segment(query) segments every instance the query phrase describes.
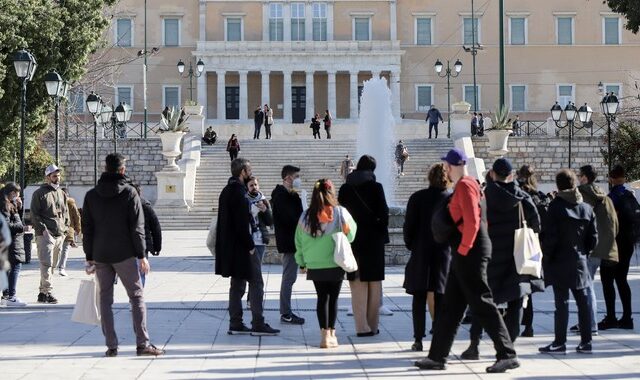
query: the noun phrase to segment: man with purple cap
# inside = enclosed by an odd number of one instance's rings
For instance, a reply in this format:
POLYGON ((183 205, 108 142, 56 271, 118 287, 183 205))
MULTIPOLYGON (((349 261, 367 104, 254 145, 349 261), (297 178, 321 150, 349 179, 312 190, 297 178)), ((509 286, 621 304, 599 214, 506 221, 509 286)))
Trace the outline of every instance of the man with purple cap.
POLYGON ((487 282, 487 268, 491 255, 491 242, 487 231, 486 210, 482 192, 475 178, 467 175, 466 166, 467 157, 462 150, 456 148, 449 151, 442 159, 449 177, 454 184, 454 191, 449 201, 448 212, 456 228, 449 240, 452 247, 452 261, 445 291, 441 317, 436 320, 429 355, 424 359, 414 362, 420 369, 445 370, 446 358, 449 354, 458 329, 468 305, 474 317, 481 325, 493 341, 496 352, 496 362, 485 369, 489 373, 500 373, 520 366, 515 350, 504 322, 493 300, 492 293, 487 282))

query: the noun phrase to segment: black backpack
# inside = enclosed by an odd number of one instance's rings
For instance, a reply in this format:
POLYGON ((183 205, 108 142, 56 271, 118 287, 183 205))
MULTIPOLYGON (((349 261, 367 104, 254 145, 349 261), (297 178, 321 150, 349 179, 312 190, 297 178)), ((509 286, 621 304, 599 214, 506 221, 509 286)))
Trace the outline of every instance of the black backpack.
POLYGON ((640 243, 640 205, 632 191, 627 190, 624 191, 620 200, 621 206, 620 212, 623 213, 624 217, 631 225, 631 236, 634 243, 640 243))

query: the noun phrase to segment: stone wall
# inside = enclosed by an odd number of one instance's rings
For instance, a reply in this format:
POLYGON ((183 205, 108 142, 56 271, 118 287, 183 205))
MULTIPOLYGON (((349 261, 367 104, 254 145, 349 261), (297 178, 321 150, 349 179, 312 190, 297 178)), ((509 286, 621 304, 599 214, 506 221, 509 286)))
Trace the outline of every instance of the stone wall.
MULTIPOLYGON (((140 185, 156 185, 155 172, 160 171, 166 162, 161 154, 162 148, 160 139, 154 138, 152 139, 124 139, 118 140, 118 152, 124 155, 127 159, 127 175, 140 185)), ((70 186, 93 186, 94 177, 93 158, 93 140, 86 140, 70 139, 68 140, 60 140, 60 163, 64 171, 64 183, 70 186)), ((107 154, 113 151, 113 143, 109 140, 98 140, 98 178, 104 170, 104 160, 107 154)), ((46 147, 53 157, 55 149, 53 141, 49 141, 46 147)))
MULTIPOLYGON (((554 182, 557 171, 568 166, 568 138, 563 138, 539 136, 541 137, 510 137, 508 142, 509 152, 506 156, 512 163, 515 169, 524 164, 532 165, 539 174, 538 179, 542 182, 554 182)), ((598 180, 606 183, 607 168, 600 150, 607 147, 603 137, 580 137, 572 138, 572 159, 571 168, 576 170, 581 166, 589 164, 593 166, 599 175, 598 180)), ((493 160, 488 153, 488 138, 472 138, 476 158, 477 157, 484 159, 487 169, 491 168, 493 160)))

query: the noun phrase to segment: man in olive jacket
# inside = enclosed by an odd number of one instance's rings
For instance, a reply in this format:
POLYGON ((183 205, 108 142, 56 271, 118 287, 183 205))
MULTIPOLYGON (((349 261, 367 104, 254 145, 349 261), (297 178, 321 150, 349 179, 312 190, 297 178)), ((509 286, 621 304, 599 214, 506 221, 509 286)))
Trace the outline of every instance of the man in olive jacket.
POLYGON ((84 199, 82 214, 83 246, 88 268, 94 266, 100 294, 101 323, 107 346, 106 357, 113 357, 118 355, 118 339, 116 335, 112 310, 114 282, 117 274, 125 288, 130 302, 134 329, 136 336, 136 352, 138 356, 155 356, 164 354, 164 350, 159 349, 149 343, 146 321, 146 307, 144 301, 142 285, 139 272, 147 274, 151 268, 145 256, 145 242, 144 217, 140 198, 125 174, 125 159, 121 154, 113 153, 106 157, 106 170, 101 176, 96 187, 87 192, 84 199))
POLYGON ((51 278, 58 260, 70 222, 67 203, 67 196, 60 187, 61 172, 58 166, 51 164, 45 170, 46 181, 33 194, 30 207, 31 219, 35 232, 38 256, 40 264, 40 291, 37 298, 38 302, 42 303, 57 304, 57 300, 52 294, 51 278))

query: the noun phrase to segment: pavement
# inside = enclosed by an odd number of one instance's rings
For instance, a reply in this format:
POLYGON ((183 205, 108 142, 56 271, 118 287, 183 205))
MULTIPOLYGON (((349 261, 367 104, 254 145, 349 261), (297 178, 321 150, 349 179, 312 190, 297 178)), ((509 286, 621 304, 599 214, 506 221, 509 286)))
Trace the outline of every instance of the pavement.
MULTIPOLYGON (((522 367, 503 374, 487 374, 484 369, 495 360, 492 345, 485 334, 480 347, 481 361, 461 361, 458 356, 468 345, 468 325, 463 325, 458 334, 446 371, 423 371, 412 365, 427 353, 412 352, 411 298, 402 287, 405 267, 388 267, 384 288, 384 302, 395 314, 380 317, 380 334, 374 337, 356 338, 353 318, 345 314, 350 298, 348 283, 344 282, 339 302, 340 310, 336 328, 340 346, 336 349, 318 349, 319 330, 315 313, 315 293, 311 282, 300 276, 294 287, 293 310, 308 321, 302 326, 282 325, 279 320, 278 306, 281 266, 264 264, 266 322, 283 331, 277 337, 231 336, 227 334, 228 322, 227 304, 229 280, 213 274, 213 260, 205 246, 206 231, 169 231, 164 233, 164 248, 160 256, 151 258, 152 272, 147 278, 145 296, 148 308, 148 326, 152 343, 167 350, 165 357, 135 357, 135 343, 127 297, 121 284, 116 287, 114 313, 120 348, 118 357, 106 359, 103 335, 99 327, 74 323, 70 319, 80 280, 89 277, 83 272, 84 257, 79 247, 72 250, 66 277, 54 276, 54 294, 61 302, 57 305, 36 304, 39 276, 37 259, 23 267, 18 284, 18 296, 30 304, 25 309, 0 308, 0 379, 271 379, 381 379, 446 377, 459 379, 640 379, 640 319, 635 312, 636 330, 608 330, 593 338, 593 355, 576 354, 574 349, 580 338, 569 333, 567 356, 540 355, 536 349, 553 341, 553 300, 551 291, 534 295, 534 338, 518 338, 515 344, 522 367)), ((639 310, 640 274, 638 259, 634 256, 629 276, 634 300, 634 310, 639 310)), ((600 311, 605 310, 598 279, 597 290, 600 311)), ((572 302, 570 324, 576 323, 577 313, 572 302)), ((245 323, 249 324, 250 313, 245 311, 245 323)), ((424 343, 428 350, 428 336, 424 343)))

